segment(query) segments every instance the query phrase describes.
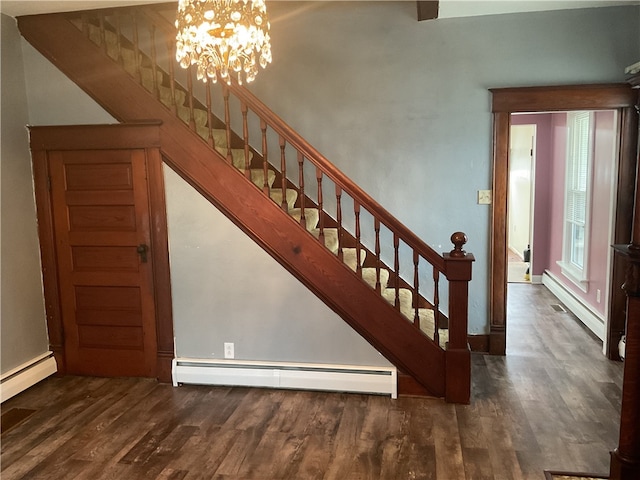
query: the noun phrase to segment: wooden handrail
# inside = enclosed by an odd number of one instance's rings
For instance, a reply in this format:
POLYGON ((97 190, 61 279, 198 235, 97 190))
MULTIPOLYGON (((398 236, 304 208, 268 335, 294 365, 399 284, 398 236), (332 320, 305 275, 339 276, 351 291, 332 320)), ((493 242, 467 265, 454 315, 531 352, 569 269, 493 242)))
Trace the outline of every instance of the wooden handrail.
MULTIPOLYGON (((271 129, 284 138, 288 144, 292 146, 319 169, 337 185, 338 185, 370 213, 390 229, 392 233, 396 233, 408 245, 414 249, 430 263, 446 275, 446 267, 443 257, 397 219, 327 159, 250 91, 239 84, 235 78, 230 77, 231 81, 229 88, 238 99, 243 102, 261 119, 265 120, 271 129)), ((154 9, 142 8, 146 16, 154 23, 166 33, 172 35, 176 34, 175 27, 163 16, 154 9)))
POLYGON ((274 131, 285 138, 289 144, 301 153, 328 177, 375 217, 380 219, 393 233, 397 233, 409 246, 417 250, 424 258, 446 275, 443 257, 428 245, 390 213, 327 159, 303 138, 291 127, 247 89, 239 85, 236 80, 232 78, 230 89, 241 101, 245 102, 258 117, 268 119, 267 123, 274 131))

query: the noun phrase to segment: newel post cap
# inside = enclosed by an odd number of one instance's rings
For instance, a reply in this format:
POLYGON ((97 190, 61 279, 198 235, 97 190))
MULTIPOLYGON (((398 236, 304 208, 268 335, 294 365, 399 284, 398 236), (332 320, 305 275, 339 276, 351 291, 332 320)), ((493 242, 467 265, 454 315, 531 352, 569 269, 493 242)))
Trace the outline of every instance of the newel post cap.
POLYGON ((449 252, 449 256, 454 258, 465 257, 467 252, 462 247, 467 243, 468 239, 466 234, 462 232, 456 232, 451 235, 451 241, 454 245, 454 249, 449 252))
POLYGON ((471 281, 471 266, 475 259, 473 254, 466 252, 463 248, 468 239, 466 234, 462 232, 456 232, 451 235, 451 240, 455 248, 448 253, 443 253, 443 258, 445 262, 445 276, 450 281, 471 281))

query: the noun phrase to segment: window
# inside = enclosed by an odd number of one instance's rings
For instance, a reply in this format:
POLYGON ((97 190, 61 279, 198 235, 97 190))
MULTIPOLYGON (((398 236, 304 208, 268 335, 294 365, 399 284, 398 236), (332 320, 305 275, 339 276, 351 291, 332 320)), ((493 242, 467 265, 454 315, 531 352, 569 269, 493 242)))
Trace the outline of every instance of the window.
POLYGON ((564 274, 585 291, 587 290, 587 259, 589 231, 590 191, 590 183, 593 146, 593 136, 592 132, 593 116, 592 112, 581 111, 567 113, 567 148, 565 202, 563 243, 563 256, 560 265, 564 274))

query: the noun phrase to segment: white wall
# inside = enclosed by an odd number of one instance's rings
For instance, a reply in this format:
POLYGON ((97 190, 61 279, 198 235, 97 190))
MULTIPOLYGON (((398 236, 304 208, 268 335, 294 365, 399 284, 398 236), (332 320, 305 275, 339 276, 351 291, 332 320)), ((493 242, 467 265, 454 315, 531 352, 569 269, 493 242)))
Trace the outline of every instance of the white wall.
POLYGON ((0 324, 1 352, 0 361, 1 373, 5 373, 48 351, 48 344, 42 285, 35 205, 27 128, 27 104, 19 36, 13 19, 1 15, 1 84, 2 88, 1 103, 0 207, 1 213, 0 231, 1 235, 0 260, 0 324))
POLYGON ((509 175, 508 198, 508 248, 517 253, 520 257, 524 257, 524 252, 531 243, 531 228, 532 194, 533 143, 535 136, 535 125, 512 125, 510 132, 509 175))

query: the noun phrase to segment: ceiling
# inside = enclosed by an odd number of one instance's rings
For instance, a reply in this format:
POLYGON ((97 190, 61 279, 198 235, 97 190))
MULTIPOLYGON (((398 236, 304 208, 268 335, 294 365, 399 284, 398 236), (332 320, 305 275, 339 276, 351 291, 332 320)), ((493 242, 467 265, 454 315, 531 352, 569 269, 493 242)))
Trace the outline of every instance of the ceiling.
MULTIPOLYGON (((537 11, 577 8, 588 8, 619 5, 640 4, 640 0, 562 0, 558 1, 544 0, 440 0, 438 18, 446 18, 537 11)), ((0 12, 13 17, 24 15, 64 11, 79 10, 154 3, 167 3, 163 0, 72 0, 68 1, 52 0, 0 0, 0 12)))
POLYGON ((67 11, 84 10, 113 7, 119 7, 131 5, 139 5, 153 3, 166 3, 166 1, 150 0, 61 0, 55 1, 51 0, 0 0, 0 13, 14 17, 26 15, 67 11))

